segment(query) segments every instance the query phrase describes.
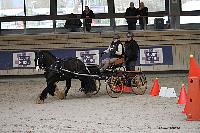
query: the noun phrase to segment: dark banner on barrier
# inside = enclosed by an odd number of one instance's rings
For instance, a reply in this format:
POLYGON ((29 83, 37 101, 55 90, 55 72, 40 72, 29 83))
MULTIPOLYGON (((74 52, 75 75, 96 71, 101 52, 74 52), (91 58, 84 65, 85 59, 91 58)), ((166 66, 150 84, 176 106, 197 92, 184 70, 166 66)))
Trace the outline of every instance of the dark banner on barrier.
MULTIPOLYGON (((141 47, 140 50, 138 57, 137 65, 143 66, 150 65, 173 65, 172 48, 171 46, 155 46, 153 47, 141 47)), ((13 52, 1 51, 0 54, 0 69, 2 70, 6 70, 16 68, 21 68, 26 69, 35 68, 35 61, 34 63, 35 56, 35 52, 33 51, 18 51, 13 52)), ((108 58, 108 55, 103 55, 101 58, 100 53, 104 51, 107 48, 95 48, 91 49, 60 49, 50 50, 50 52, 54 55, 59 58, 65 58, 76 57, 80 59, 86 64, 95 64, 99 65, 102 59, 108 58)))
POLYGON ((0 51, 0 70, 6 70, 14 68, 13 67, 12 52, 8 51, 0 51))
POLYGON ((140 54, 139 58, 140 57, 137 64, 142 65, 140 66, 149 65, 173 65, 172 47, 173 46, 155 46, 153 47, 141 47, 140 50, 140 54))

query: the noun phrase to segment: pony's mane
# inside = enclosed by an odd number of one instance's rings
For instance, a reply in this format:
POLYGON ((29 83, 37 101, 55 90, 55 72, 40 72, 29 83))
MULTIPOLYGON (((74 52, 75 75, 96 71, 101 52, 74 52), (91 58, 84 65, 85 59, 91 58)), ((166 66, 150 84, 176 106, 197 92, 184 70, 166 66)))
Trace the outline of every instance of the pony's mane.
POLYGON ((80 60, 76 57, 67 57, 69 58, 65 58, 65 60, 80 60))
POLYGON ((60 58, 59 58, 53 55, 50 51, 46 50, 41 50, 40 53, 42 53, 42 54, 47 56, 47 58, 56 59, 60 59, 64 61, 75 60, 77 60, 83 62, 81 60, 76 57, 60 58))
POLYGON ((40 51, 40 52, 51 57, 52 58, 56 58, 50 51, 46 50, 44 50, 40 51))

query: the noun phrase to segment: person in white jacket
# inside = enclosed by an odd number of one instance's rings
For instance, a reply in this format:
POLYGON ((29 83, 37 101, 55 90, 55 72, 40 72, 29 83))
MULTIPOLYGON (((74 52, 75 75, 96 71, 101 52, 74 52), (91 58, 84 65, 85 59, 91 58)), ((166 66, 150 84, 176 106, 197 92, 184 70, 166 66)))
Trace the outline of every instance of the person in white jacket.
POLYGON ((113 40, 109 46, 108 49, 105 50, 102 54, 106 53, 109 54, 109 58, 107 58, 103 60, 102 59, 101 67, 100 71, 102 72, 103 71, 107 68, 109 67, 109 65, 113 63, 118 59, 123 57, 124 51, 123 45, 120 40, 120 36, 117 34, 116 33, 113 37, 113 40))

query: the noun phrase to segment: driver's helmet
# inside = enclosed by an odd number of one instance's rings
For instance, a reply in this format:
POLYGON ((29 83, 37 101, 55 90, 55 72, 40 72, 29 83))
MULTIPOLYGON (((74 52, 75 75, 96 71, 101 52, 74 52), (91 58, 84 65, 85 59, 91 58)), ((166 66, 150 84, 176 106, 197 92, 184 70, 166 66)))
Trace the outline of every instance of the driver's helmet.
POLYGON ((131 32, 129 32, 125 35, 128 37, 134 37, 133 33, 131 32))
POLYGON ((119 34, 114 34, 113 39, 120 39, 120 38, 119 34))

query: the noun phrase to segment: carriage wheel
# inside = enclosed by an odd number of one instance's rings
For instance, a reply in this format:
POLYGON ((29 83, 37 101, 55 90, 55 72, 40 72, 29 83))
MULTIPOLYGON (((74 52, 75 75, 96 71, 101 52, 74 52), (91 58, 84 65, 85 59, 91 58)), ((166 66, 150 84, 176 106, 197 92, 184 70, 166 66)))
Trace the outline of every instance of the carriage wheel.
POLYGON ((131 81, 131 85, 134 93, 138 95, 142 95, 146 92, 147 88, 147 83, 146 79, 144 75, 136 75, 131 81))
POLYGON ((123 86, 124 88, 123 84, 123 80, 122 82, 121 77, 119 77, 111 76, 107 81, 106 88, 108 95, 113 98, 117 98, 121 95, 123 91, 123 86))
POLYGON ((90 96, 95 95, 99 92, 100 88, 101 85, 100 80, 95 80, 96 86, 96 90, 92 92, 88 93, 86 93, 86 95, 92 97, 90 96))

